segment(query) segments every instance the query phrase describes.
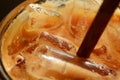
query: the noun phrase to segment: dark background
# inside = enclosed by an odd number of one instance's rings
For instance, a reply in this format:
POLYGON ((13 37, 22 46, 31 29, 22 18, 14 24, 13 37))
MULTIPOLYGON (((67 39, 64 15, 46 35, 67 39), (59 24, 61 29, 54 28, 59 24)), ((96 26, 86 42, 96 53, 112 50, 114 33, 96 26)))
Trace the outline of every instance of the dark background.
POLYGON ((0 21, 10 12, 13 8, 22 2, 26 0, 0 0, 0 21))

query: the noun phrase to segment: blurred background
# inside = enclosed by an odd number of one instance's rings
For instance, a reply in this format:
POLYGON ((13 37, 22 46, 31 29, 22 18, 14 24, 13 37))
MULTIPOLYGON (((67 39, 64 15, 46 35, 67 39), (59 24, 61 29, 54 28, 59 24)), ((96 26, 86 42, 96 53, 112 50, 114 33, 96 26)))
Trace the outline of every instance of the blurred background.
POLYGON ((26 0, 0 0, 0 21, 10 12, 13 8, 22 2, 26 0))

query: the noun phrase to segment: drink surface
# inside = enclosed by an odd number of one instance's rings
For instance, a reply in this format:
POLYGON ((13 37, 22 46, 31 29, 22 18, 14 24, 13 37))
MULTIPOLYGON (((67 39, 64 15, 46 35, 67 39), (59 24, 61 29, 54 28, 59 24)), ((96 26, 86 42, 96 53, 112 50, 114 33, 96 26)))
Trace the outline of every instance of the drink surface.
POLYGON ((55 52, 64 52, 69 54, 76 55, 76 53, 80 45, 96 14, 102 2, 103 1, 97 0, 68 0, 60 1, 48 0, 45 2, 40 4, 36 3, 30 4, 26 7, 24 11, 20 13, 17 17, 9 26, 9 27, 3 37, 2 41, 2 45, 1 49, 2 53, 2 60, 6 70, 13 80, 94 80, 98 79, 103 80, 120 80, 119 76, 120 74, 120 68, 119 70, 120 64, 120 14, 120 10, 118 9, 117 8, 115 12, 107 27, 96 46, 91 55, 89 59, 91 61, 96 62, 100 64, 102 64, 116 71, 116 75, 111 75, 103 76, 93 71, 90 71, 78 66, 57 58, 50 55, 52 47, 53 48, 55 52))

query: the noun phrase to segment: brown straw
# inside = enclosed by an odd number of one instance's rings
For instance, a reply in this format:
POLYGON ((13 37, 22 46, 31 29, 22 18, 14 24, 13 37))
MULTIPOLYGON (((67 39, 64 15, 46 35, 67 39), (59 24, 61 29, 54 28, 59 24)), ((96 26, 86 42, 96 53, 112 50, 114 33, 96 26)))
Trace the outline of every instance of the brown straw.
POLYGON ((108 23, 115 10, 118 5, 120 0, 103 0, 103 3, 98 12, 92 24, 85 37, 77 53, 77 54, 79 57, 88 58, 89 57, 91 53, 98 41, 100 37, 108 23))

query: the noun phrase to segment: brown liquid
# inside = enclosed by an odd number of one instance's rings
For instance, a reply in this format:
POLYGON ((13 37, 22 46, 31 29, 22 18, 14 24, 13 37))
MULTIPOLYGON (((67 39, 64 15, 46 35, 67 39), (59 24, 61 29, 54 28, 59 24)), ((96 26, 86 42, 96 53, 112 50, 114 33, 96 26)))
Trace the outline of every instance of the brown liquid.
MULTIPOLYGON (((88 60, 93 61, 97 63, 105 65, 114 71, 115 71, 116 74, 108 74, 110 72, 103 72, 103 74, 107 74, 107 75, 104 76, 96 72, 77 65, 74 60, 68 61, 64 61, 63 57, 50 55, 46 55, 45 53, 52 53, 45 49, 44 46, 49 46, 56 49, 56 50, 71 54, 75 56, 78 48, 80 45, 92 21, 93 20, 99 6, 93 3, 92 2, 93 5, 83 8, 82 6, 85 5, 92 4, 90 3, 84 3, 84 5, 82 0, 78 0, 72 1, 72 0, 65 3, 64 6, 56 6, 55 4, 49 3, 49 5, 46 1, 46 3, 41 4, 42 8, 35 9, 34 6, 32 9, 30 6, 25 9, 15 20, 9 27, 4 36, 2 40, 2 59, 7 72, 8 72, 11 77, 15 80, 23 80, 21 79, 30 80, 37 80, 41 79, 46 80, 94 80, 98 79, 103 80, 119 80, 119 74, 120 60, 119 62, 120 57, 119 55, 120 51, 119 40, 120 42, 119 35, 120 33, 119 28, 120 22, 119 17, 120 19, 120 14, 115 13, 108 26, 98 43, 92 54, 88 60), (80 6, 76 4, 78 4, 79 1, 80 6), (75 64, 71 64, 71 63, 75 63, 75 64), (94 6, 96 7, 91 7, 94 6)), ((79 62, 77 58, 77 62, 79 62)))

